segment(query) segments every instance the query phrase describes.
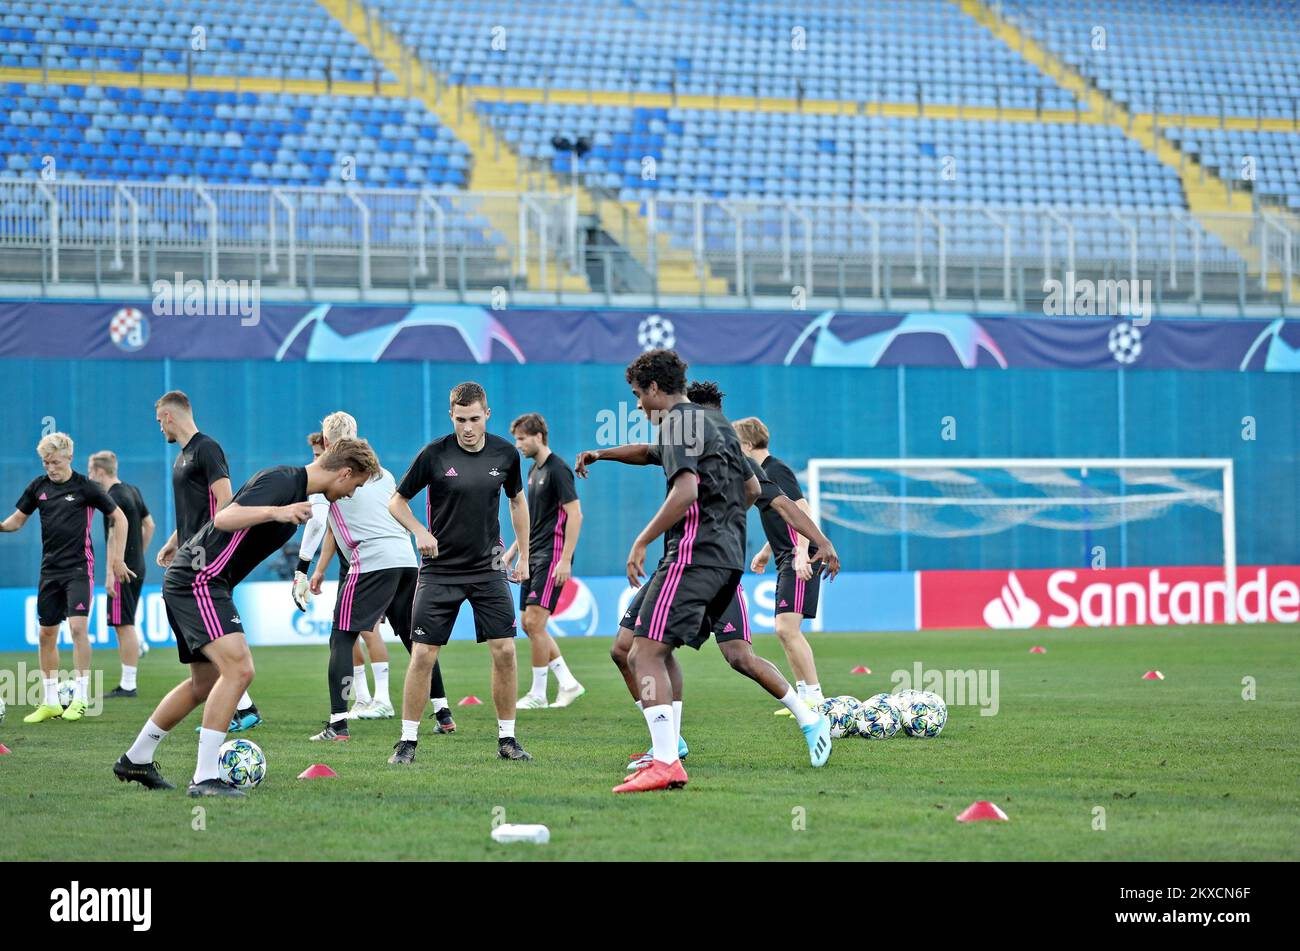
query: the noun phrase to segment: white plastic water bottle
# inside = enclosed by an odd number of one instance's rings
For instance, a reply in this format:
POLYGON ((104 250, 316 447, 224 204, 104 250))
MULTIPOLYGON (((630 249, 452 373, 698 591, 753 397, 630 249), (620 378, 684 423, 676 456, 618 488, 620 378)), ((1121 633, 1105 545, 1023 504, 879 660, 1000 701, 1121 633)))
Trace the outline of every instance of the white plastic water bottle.
POLYGON ((491 838, 498 843, 526 842, 540 844, 549 843, 549 830, 545 825, 535 824, 518 824, 504 823, 492 829, 491 838))

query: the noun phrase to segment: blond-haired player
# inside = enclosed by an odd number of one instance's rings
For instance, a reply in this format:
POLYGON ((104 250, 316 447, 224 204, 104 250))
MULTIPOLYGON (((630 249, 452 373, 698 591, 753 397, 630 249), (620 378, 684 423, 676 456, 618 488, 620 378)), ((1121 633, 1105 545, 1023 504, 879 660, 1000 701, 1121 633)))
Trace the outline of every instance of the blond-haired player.
POLYGON ((26 487, 16 503, 16 510, 0 524, 0 532, 18 532, 34 512, 40 512, 42 555, 37 601, 39 633, 38 653, 43 683, 42 701, 23 722, 37 723, 56 718, 79 721, 87 709, 92 650, 88 634, 88 617, 94 597, 94 561, 91 528, 95 509, 101 511, 112 526, 108 553, 110 577, 128 582, 136 576, 124 560, 128 519, 99 484, 72 469, 74 442, 67 434, 56 432, 44 436, 35 448, 46 472, 26 487), (75 691, 71 703, 65 711, 58 699, 58 628, 67 619, 74 646, 75 691))

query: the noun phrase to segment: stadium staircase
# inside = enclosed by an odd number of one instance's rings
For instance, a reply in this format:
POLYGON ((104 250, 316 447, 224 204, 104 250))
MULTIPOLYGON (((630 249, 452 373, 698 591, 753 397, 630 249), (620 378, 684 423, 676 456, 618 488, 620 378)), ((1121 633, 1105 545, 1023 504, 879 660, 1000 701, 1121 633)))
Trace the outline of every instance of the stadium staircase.
MULTIPOLYGON (((494 132, 478 119, 472 108, 459 108, 453 97, 436 95, 433 90, 439 87, 439 78, 415 57, 405 53, 399 38, 376 16, 368 17, 363 4, 339 0, 317 0, 379 63, 388 69, 417 98, 470 149, 473 159, 467 192, 483 195, 482 212, 494 229, 505 235, 517 235, 519 227, 513 206, 491 200, 491 193, 518 191, 522 177, 517 157, 497 140, 494 132)), ((525 266, 528 288, 556 290, 562 293, 588 292, 590 287, 585 275, 570 273, 559 254, 548 255, 548 267, 545 282, 537 258, 530 254, 525 266)), ((564 185, 551 176, 544 190, 556 194, 565 193, 564 185)), ((502 248, 498 253, 505 255, 513 252, 502 248)))
MULTIPOLYGON (((405 53, 398 36, 375 16, 368 21, 363 5, 345 0, 317 0, 332 16, 403 83, 470 148, 474 159, 467 191, 474 193, 518 191, 524 175, 519 156, 501 140, 487 122, 477 115, 472 103, 458 104, 454 96, 436 96, 428 91, 446 83, 413 54, 405 53)), ((601 231, 622 240, 622 248, 630 253, 650 248, 650 233, 637 203, 598 199, 587 187, 579 189, 577 214, 595 219, 601 231)), ((699 274, 692 255, 670 246, 668 234, 659 233, 656 244, 660 294, 727 294, 727 282, 709 273, 699 274)), ((551 289, 558 274, 561 292, 587 292, 591 289, 586 273, 570 274, 557 255, 545 289, 551 289)), ((493 202, 484 202, 484 213, 501 234, 516 234, 518 227, 504 208, 493 210, 493 202)), ((551 171, 541 172, 544 192, 565 195, 571 188, 551 171)), ((531 255, 527 265, 529 288, 543 288, 538 262, 531 255)))
MULTIPOLYGON (((1079 121, 1113 124, 1180 176, 1190 212, 1204 228, 1241 256, 1254 276, 1260 274, 1260 252, 1251 237, 1252 222, 1249 217, 1253 211, 1251 196, 1242 190, 1233 191, 1215 174, 1160 134, 1153 115, 1133 113, 1093 84, 983 0, 949 0, 956 6, 1063 88, 1075 94, 1088 108, 1079 121), (1239 223, 1230 219, 1229 215, 1242 215, 1239 223)), ((1271 272, 1268 278, 1269 290, 1281 294, 1283 281, 1281 273, 1271 272)), ((1300 275, 1292 280, 1291 300, 1300 300, 1300 280, 1300 275)), ((1295 216, 1279 211, 1291 228, 1296 226, 1295 216)))

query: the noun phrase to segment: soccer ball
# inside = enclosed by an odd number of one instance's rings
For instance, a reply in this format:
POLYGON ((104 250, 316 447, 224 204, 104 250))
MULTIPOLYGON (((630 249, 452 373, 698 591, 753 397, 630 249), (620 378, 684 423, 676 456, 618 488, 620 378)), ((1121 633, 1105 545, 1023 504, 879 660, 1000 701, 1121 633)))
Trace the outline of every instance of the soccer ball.
POLYGON ((57 693, 58 701, 61 707, 66 710, 71 704, 75 697, 75 682, 72 680, 65 680, 58 684, 57 693))
POLYGON ((855 735, 857 726, 857 712, 860 705, 856 698, 846 695, 842 695, 825 699, 819 706, 820 712, 830 720, 830 737, 834 739, 855 735))
POLYGON ((220 749, 218 765, 220 777, 223 781, 242 789, 254 788, 266 777, 266 757, 258 745, 248 740, 240 738, 226 742, 220 749))
POLYGON ((658 314, 652 314, 643 320, 638 327, 638 343, 644 352, 656 349, 671 349, 675 343, 675 331, 672 322, 658 314))
POLYGON ((902 725, 898 711, 888 694, 878 694, 864 701, 858 706, 854 733, 868 739, 888 739, 898 732, 902 725))
POLYGON ((917 695, 910 698, 903 710, 902 721, 903 728, 910 737, 931 738, 938 736, 946 723, 947 715, 946 703, 936 694, 928 692, 913 692, 917 695))
POLYGON ((919 697, 923 691, 912 689, 904 689, 897 693, 885 695, 889 702, 893 704, 901 720, 911 702, 919 697))

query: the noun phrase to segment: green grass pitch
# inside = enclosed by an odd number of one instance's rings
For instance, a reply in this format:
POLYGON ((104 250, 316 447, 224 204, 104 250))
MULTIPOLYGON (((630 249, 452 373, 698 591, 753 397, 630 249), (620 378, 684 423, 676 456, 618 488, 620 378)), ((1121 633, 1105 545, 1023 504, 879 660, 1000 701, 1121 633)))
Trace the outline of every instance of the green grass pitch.
MULTIPOLYGON (((489 703, 454 708, 460 733, 435 737, 426 724, 414 767, 389 767, 385 761, 398 734, 397 721, 357 721, 349 744, 310 744, 326 711, 325 648, 255 648, 258 675, 252 691, 268 723, 249 734, 268 753, 268 779, 243 802, 189 800, 182 789, 194 767, 196 715, 173 732, 158 752, 164 774, 182 788, 162 794, 115 781, 110 764, 130 743, 159 696, 183 674, 173 652, 159 648, 141 662, 141 699, 107 702, 103 715, 76 723, 21 724, 26 708, 11 704, 0 738, 14 752, 0 758, 0 851, 9 860, 247 859, 601 860, 818 859, 1256 860, 1300 858, 1300 740, 1300 657, 1295 626, 1219 628, 812 635, 825 692, 864 696, 889 688, 895 670, 980 670, 998 673, 998 713, 983 717, 978 706, 954 706, 939 739, 840 740, 824 770, 810 769, 804 742, 790 719, 772 716, 777 703, 726 665, 714 644, 684 655, 689 786, 682 791, 614 797, 629 753, 645 747, 647 730, 608 658, 609 639, 561 640, 566 658, 589 693, 568 710, 520 711, 518 732, 534 763, 496 761, 487 650, 455 642, 442 655, 452 701, 473 693, 489 703), (488 838, 494 817, 550 826, 549 845, 498 845, 488 838), (984 798, 1006 810, 1010 822, 956 823, 956 813, 984 798), (300 782, 296 774, 315 761, 332 765, 340 778, 300 782), (1242 698, 1246 677, 1255 678, 1256 700, 1242 698), (1139 679, 1153 667, 1166 673, 1162 683, 1139 679), (871 675, 849 674, 857 663, 871 667, 871 675), (1031 644, 1047 645, 1044 655, 1028 654, 1031 644)), ((35 665, 35 654, 0 654, 0 671, 35 665)), ((785 667, 776 638, 759 636, 755 649, 785 667)), ((399 646, 392 654, 394 697, 399 694, 406 656, 399 646)), ((115 684, 116 654, 100 651, 106 688, 115 684)), ((521 684, 527 676, 527 644, 519 638, 521 684)))

